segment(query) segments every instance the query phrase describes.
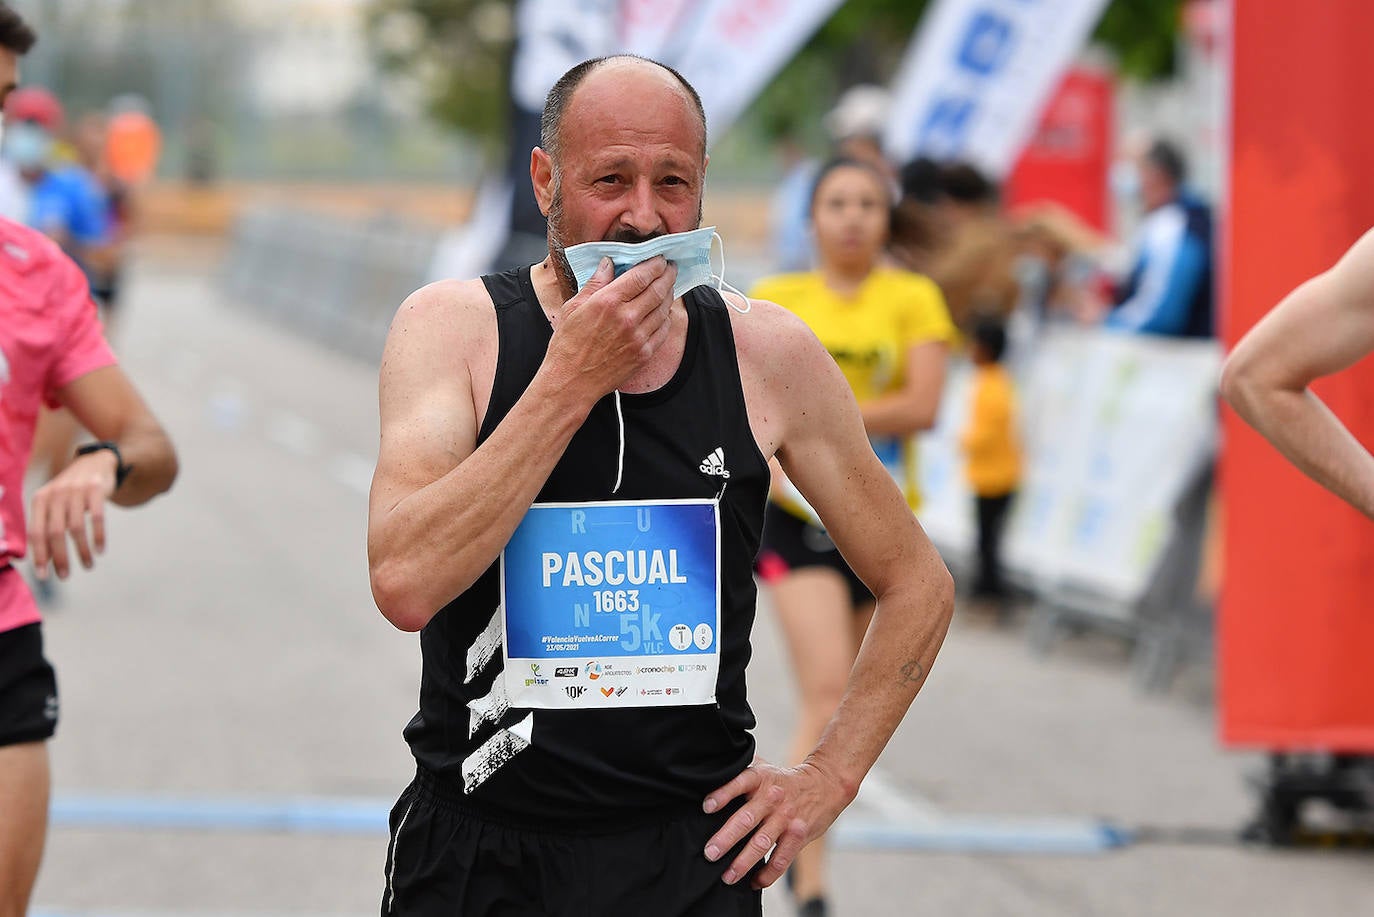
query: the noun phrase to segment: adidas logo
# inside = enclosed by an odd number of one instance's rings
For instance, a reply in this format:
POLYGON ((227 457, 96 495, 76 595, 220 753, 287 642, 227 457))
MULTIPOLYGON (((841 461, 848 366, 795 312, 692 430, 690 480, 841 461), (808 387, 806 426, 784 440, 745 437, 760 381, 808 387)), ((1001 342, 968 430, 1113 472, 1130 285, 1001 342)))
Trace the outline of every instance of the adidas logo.
POLYGON ((727 479, 731 476, 724 462, 723 447, 717 447, 713 452, 706 456, 699 466, 699 470, 708 475, 721 477, 727 479))

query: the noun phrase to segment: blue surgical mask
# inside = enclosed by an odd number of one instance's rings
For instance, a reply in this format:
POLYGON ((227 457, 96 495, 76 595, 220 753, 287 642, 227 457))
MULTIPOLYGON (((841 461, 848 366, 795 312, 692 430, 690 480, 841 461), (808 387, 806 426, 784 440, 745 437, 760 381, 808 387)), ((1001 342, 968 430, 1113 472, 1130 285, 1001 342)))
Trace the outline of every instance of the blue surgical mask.
MULTIPOLYGON (((710 261, 712 242, 721 239, 714 225, 686 232, 662 235, 639 243, 596 241, 579 244, 566 248, 564 254, 574 275, 579 290, 589 281, 604 257, 611 258, 616 277, 643 261, 659 255, 676 265, 678 273, 674 283, 672 296, 676 299, 699 285, 709 285, 719 290, 730 287, 724 281, 724 246, 721 240, 721 271, 719 275, 713 273, 710 261)), ((727 300, 732 307, 743 313, 748 312, 748 301, 745 297, 746 307, 740 310, 727 300)))
POLYGON ((35 169, 47 164, 54 142, 49 132, 40 126, 31 122, 21 121, 7 126, 3 151, 4 157, 20 169, 35 169))

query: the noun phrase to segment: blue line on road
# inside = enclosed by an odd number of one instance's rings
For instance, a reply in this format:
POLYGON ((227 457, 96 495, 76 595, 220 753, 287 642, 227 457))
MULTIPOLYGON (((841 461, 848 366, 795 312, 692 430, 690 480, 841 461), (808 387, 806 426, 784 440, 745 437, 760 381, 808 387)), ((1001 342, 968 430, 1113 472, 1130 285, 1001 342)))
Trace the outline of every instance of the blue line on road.
POLYGON ((888 821, 843 819, 837 822, 828 835, 835 846, 848 849, 876 849, 966 853, 1083 855, 1105 852, 1128 845, 1134 840, 1129 833, 1100 821, 1087 819, 1080 820, 944 816, 934 821, 911 825, 888 821))
POLYGON ((51 822, 55 827, 110 828, 143 830, 184 829, 219 831, 271 831, 320 834, 387 834, 390 801, 370 799, 311 798, 220 798, 83 795, 65 795, 55 799, 51 808, 51 822))
MULTIPOLYGON (((60 795, 50 807, 54 827, 135 830, 188 830, 245 832, 274 832, 334 835, 371 835, 387 833, 390 801, 375 799, 306 797, 270 798, 233 798, 87 795, 60 795)), ((1098 853, 1126 846, 1134 840, 1128 832, 1093 819, 1047 819, 944 816, 917 824, 850 817, 842 818, 830 832, 831 841, 842 848, 994 853, 1018 853, 1076 855, 1098 853)))

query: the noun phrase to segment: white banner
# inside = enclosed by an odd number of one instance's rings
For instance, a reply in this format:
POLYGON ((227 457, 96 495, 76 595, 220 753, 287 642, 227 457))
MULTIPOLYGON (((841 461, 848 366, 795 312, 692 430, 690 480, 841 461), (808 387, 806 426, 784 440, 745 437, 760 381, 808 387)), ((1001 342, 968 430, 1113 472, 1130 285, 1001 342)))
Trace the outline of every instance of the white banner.
POLYGON ((692 25, 691 38, 680 57, 667 53, 664 62, 676 67, 699 92, 706 112, 709 138, 719 139, 792 56, 840 4, 840 0, 701 0, 697 3, 699 19, 692 25))
MULTIPOLYGON (((521 0, 517 7, 516 23, 517 39, 512 71, 511 91, 515 102, 520 108, 536 113, 541 112, 548 92, 563 73, 582 60, 606 55, 617 51, 619 40, 615 26, 621 4, 616 0, 521 0)), ((529 149, 512 153, 527 161, 529 149)))
MULTIPOLYGON (((698 91, 706 111, 710 136, 715 139, 728 129, 774 75, 843 1, 837 0, 579 0, 521 0, 517 16, 518 42, 511 87, 517 104, 530 111, 541 111, 545 95, 562 73, 581 60, 616 53, 632 53, 656 59, 679 70, 698 91)), ((523 162, 528 150, 516 152, 523 162)))
POLYGON ((885 145, 890 156, 902 163, 922 153, 938 160, 967 160, 998 180, 1006 174, 1032 133, 1042 109, 1099 16, 1106 0, 940 0, 925 16, 893 84, 893 103, 885 145))

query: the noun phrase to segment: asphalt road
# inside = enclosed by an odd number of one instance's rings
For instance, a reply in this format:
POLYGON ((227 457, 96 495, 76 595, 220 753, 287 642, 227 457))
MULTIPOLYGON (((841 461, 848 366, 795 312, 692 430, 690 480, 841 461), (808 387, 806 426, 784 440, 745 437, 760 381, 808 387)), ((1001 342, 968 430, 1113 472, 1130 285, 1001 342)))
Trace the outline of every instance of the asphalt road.
MULTIPOLYGON (((375 367, 330 352, 222 298, 205 253, 179 248, 146 254, 134 267, 128 305, 115 335, 126 365, 178 443, 184 472, 173 493, 145 509, 113 516, 108 556, 65 586, 45 627, 63 692, 63 723, 52 748, 58 804, 76 812, 116 800, 131 807, 109 827, 58 826, 52 832, 34 910, 73 915, 376 914, 387 838, 380 832, 142 827, 155 803, 205 807, 199 801, 359 800, 374 811, 396 796, 413 770, 399 731, 414 710, 418 676, 417 639, 391 629, 371 604, 364 563, 365 494, 376 447, 375 367)), ((1246 850, 1225 839, 1251 812, 1242 777, 1255 759, 1222 752, 1215 739, 1208 672, 1192 670, 1167 697, 1142 698, 1128 684, 1125 650, 1110 641, 1075 639, 1043 659, 1028 653, 1023 635, 962 608, 932 677, 880 764, 881 776, 837 827, 846 843, 832 867, 837 915, 1221 915, 1374 914, 1374 869, 1367 854, 1246 850), (938 843, 961 831, 1020 839, 1028 851, 1093 825, 1095 818, 1128 828, 1205 829, 1204 843, 1138 844, 1099 853, 969 853, 875 848, 938 843)), ((783 748, 792 711, 789 677, 767 609, 762 610, 749 681, 765 755, 783 748)), ((769 915, 791 914, 783 893, 766 897, 769 915)))

